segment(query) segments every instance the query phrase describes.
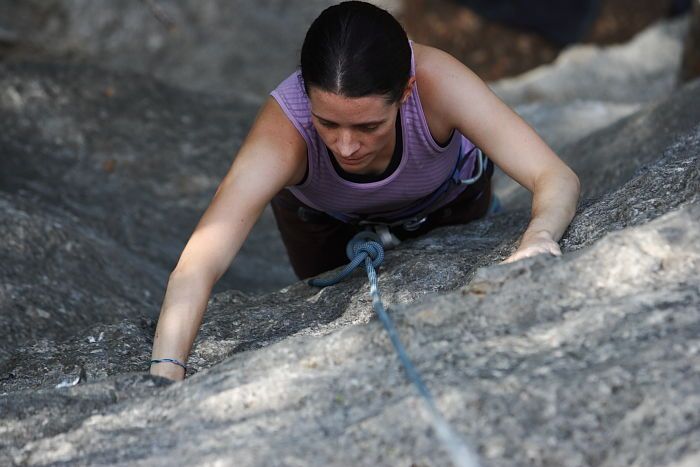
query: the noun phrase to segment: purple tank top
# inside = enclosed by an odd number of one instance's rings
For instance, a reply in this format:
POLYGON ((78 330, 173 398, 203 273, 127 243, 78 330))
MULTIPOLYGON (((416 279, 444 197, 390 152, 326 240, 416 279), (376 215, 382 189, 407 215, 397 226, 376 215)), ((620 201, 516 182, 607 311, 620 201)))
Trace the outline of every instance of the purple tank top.
MULTIPOLYGON (((305 181, 298 185, 287 187, 298 199, 312 208, 328 213, 354 217, 372 216, 388 220, 399 220, 414 211, 452 176, 460 154, 467 154, 475 147, 468 139, 455 130, 449 142, 443 147, 437 144, 430 133, 418 93, 418 86, 414 85, 412 93, 400 109, 403 144, 403 151, 399 165, 390 175, 380 181, 364 183, 352 182, 341 177, 333 167, 328 150, 312 123, 310 103, 304 88, 301 71, 297 70, 280 84, 271 94, 303 137, 307 146, 308 172, 305 181)), ((465 189, 466 185, 450 183, 445 194, 428 211, 434 211, 453 200, 465 189)), ((474 170, 476 150, 461 167, 460 178, 469 178, 474 170)), ((411 42, 411 76, 415 76, 415 61, 411 42)))

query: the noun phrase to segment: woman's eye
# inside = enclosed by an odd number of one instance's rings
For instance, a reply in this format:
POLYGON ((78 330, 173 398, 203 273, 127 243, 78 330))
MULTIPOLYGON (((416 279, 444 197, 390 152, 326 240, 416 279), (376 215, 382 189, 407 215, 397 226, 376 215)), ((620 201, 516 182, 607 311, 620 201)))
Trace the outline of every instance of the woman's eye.
POLYGON ((369 125, 371 126, 366 126, 362 127, 362 130, 367 132, 371 132, 376 130, 378 127, 378 125, 369 125))
POLYGON ((321 121, 321 124, 325 127, 329 128, 333 128, 337 127, 337 124, 329 122, 321 121))

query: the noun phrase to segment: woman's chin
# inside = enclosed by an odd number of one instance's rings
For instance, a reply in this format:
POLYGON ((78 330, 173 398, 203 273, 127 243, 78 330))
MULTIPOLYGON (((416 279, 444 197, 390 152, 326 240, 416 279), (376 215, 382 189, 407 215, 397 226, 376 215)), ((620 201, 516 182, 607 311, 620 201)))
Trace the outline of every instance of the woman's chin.
POLYGON ((347 172, 351 173, 355 173, 359 174, 366 170, 367 166, 368 158, 363 156, 362 158, 355 160, 350 160, 336 159, 342 169, 347 172))
POLYGON ((364 166, 357 166, 355 165, 349 166, 342 164, 340 165, 344 172, 360 175, 364 174, 367 170, 364 166))

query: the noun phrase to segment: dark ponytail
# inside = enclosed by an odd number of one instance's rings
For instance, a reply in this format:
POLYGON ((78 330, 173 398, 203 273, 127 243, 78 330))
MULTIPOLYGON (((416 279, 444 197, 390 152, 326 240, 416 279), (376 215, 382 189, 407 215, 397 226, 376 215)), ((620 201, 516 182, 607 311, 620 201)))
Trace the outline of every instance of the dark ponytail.
POLYGON ((347 97, 362 97, 370 95, 383 95, 392 103, 399 101, 410 77, 411 52, 406 33, 396 19, 387 11, 368 3, 359 1, 347 1, 325 9, 312 24, 307 32, 301 51, 301 70, 307 94, 312 86, 347 97))

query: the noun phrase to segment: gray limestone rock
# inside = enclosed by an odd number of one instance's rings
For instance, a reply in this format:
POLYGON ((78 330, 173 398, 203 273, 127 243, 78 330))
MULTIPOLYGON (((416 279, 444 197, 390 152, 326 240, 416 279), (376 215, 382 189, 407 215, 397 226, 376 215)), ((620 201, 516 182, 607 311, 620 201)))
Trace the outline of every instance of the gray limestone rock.
MULTIPOLYGON (((234 354, 263 347, 293 335, 321 335, 360 323, 365 323, 372 317, 371 302, 366 293, 366 277, 357 273, 336 288, 319 290, 300 282, 268 294, 248 295, 237 290, 226 291, 212 296, 188 363, 192 373, 211 366, 234 354)), ((108 325, 100 324, 75 333, 70 340, 46 339, 32 345, 20 346, 0 367, 0 393, 52 387, 64 381, 71 381, 82 372, 84 381, 92 381, 123 372, 146 370, 156 323, 148 316, 132 316, 131 319, 108 325)), ((410 303, 428 295, 457 289, 466 283, 476 267, 504 257, 525 225, 526 216, 497 217, 469 226, 466 232, 456 228, 448 229, 441 235, 428 237, 387 253, 387 264, 382 269, 383 295, 391 304, 410 303)))
MULTIPOLYGON (((491 84, 492 89, 537 131, 548 144, 582 176, 584 190, 594 186, 604 189, 608 186, 599 179, 590 180, 599 166, 588 162, 590 157, 581 157, 581 153, 608 151, 605 143, 627 145, 633 152, 638 150, 637 143, 615 140, 623 125, 633 125, 646 114, 639 110, 654 107, 675 90, 684 36, 688 27, 688 18, 660 21, 626 44, 601 48, 588 45, 570 46, 553 64, 543 66, 517 77, 504 79, 491 84), (568 146, 588 144, 590 149, 568 146), (599 130, 597 136, 587 139, 599 130)), ((494 178, 494 187, 508 209, 520 209, 529 205, 529 193, 498 170, 494 178)), ((605 167, 623 171, 623 181, 642 164, 657 157, 648 153, 649 145, 641 147, 648 157, 625 154, 614 162, 604 163, 605 167)), ((673 125, 679 121, 692 122, 686 115, 677 119, 671 110, 662 116, 670 121, 664 127, 673 133, 673 125)), ((680 95, 673 105, 685 112, 695 112, 696 104, 693 100, 682 102, 680 95)), ((651 145, 661 151, 666 138, 662 135, 651 145)), ((641 132, 643 128, 661 129, 656 125, 638 125, 641 132)), ((613 152, 620 154, 620 149, 614 147, 613 152)))
MULTIPOLYGON (((510 251, 527 218, 524 212, 496 216, 469 225, 442 229, 390 251, 379 282, 402 339, 446 415, 489 465, 671 465, 696 456, 699 439, 697 405, 699 335, 700 223, 700 127, 695 120, 678 131, 661 156, 641 168, 617 188, 585 201, 563 240, 564 258, 540 257, 505 266, 492 266, 510 251)), ((250 296, 232 290, 213 296, 190 361, 196 374, 163 390, 152 386, 161 379, 132 380, 127 374, 142 371, 149 354, 152 329, 128 321, 86 330, 79 338, 61 343, 44 342, 17 350, 4 370, 2 408, 5 445, 0 452, 7 463, 20 465, 127 463, 137 465, 212 463, 247 465, 447 464, 447 459, 422 415, 421 403, 399 367, 381 325, 372 317, 365 279, 358 273, 340 285, 318 291, 299 282, 274 294, 250 296), (108 396, 122 380, 130 381, 117 397, 108 396), (76 387, 51 388, 63 382, 76 387), (88 337, 103 334, 98 343, 88 337)), ((688 100, 695 87, 682 91, 688 100)), ((654 131, 640 133, 654 139, 654 131)), ((646 118, 648 126, 660 119, 646 118)))
POLYGON ((590 134, 607 127, 619 120, 640 110, 645 105, 640 103, 619 103, 602 101, 580 100, 572 100, 564 104, 541 102, 519 105, 515 109, 520 117, 530 124, 556 153, 561 152, 566 146, 582 139, 590 134))
MULTIPOLYGON (((106 72, 91 66, 27 63, 0 64, 0 186, 4 191, 29 193, 47 203, 69 211, 84 223, 159 266, 167 275, 175 264, 184 244, 229 166, 256 109, 249 105, 175 89, 142 76, 126 72, 106 72)), ((270 212, 266 212, 255 232, 220 287, 233 287, 245 290, 271 290, 290 283, 294 278, 291 268, 277 260, 285 255, 270 212), (250 274, 250 270, 267 270, 264 282, 250 274)))
MULTIPOLYGON (((27 63, 0 64, 0 230, 5 241, 0 247, 1 308, 0 323, 10 336, 0 342, 0 361, 21 342, 40 338, 61 341, 97 324, 114 324, 125 318, 153 321, 157 316, 167 278, 198 219, 229 166, 255 108, 173 88, 136 74, 107 72, 91 66, 27 63)), ((295 280, 269 209, 262 217, 231 268, 218 283, 216 290, 240 289, 248 293, 275 290, 295 280)))
MULTIPOLYGON (((177 384, 147 374, 159 294, 180 249, 224 173, 256 109, 240 99, 225 99, 179 90, 140 75, 73 63, 0 63, 0 297, 0 326, 10 331, 0 348, 0 465, 414 465, 448 465, 449 460, 425 418, 422 403, 400 367, 386 334, 372 310, 366 278, 359 270, 341 284, 321 290, 293 281, 268 214, 212 298, 189 360, 189 378, 177 384)), ((530 116, 560 142, 561 155, 581 174, 585 198, 561 243, 563 258, 540 256, 508 265, 496 265, 512 251, 529 215, 513 194, 510 211, 466 225, 440 229, 389 251, 378 276, 381 292, 406 347, 444 414, 486 465, 688 467, 700 460, 700 337, 700 105, 700 81, 673 92, 663 84, 647 104, 610 91, 602 110, 590 101, 576 102, 584 112, 634 113, 611 125, 593 119, 571 132, 556 121, 549 103, 533 104, 530 116)), ((129 11, 139 40, 146 14, 129 3, 106 7, 97 24, 82 24, 80 17, 105 5, 98 2, 0 2, 62 19, 44 24, 38 35, 45 43, 71 29, 70 37, 107 37, 103 43, 76 45, 114 51, 115 61, 131 48, 114 13, 129 11)), ((198 21, 207 18, 207 6, 155 2, 198 21)), ((662 26, 649 33, 675 39, 681 22, 662 26)), ((667 64, 649 64, 648 75, 664 83, 667 64)), ((272 9, 292 8, 272 1, 260 9, 263 23, 272 9)), ((27 37, 24 25, 0 38, 27 37)), ((606 54, 640 58, 639 50, 606 54)))
POLYGON ((603 48, 591 45, 575 45, 562 52, 553 64, 540 67, 517 77, 503 79, 491 85, 495 93, 511 106, 535 102, 567 103, 573 100, 586 100, 625 103, 651 102, 664 97, 675 89, 683 48, 683 41, 688 25, 688 17, 662 21, 639 34, 629 43, 603 48))
MULTIPOLYGON (((129 251, 113 240, 85 226, 74 216, 57 208, 0 191, 0 258, 0 327, 5 335, 0 344, 0 363, 19 347, 40 339, 61 340, 74 335, 78 330, 91 327, 98 323, 115 323, 123 319, 156 318, 161 293, 167 278, 163 271, 152 263, 129 251)), ((0 379, 6 378, 13 370, 5 368, 0 379)))
MULTIPOLYGON (((625 183, 642 166, 660 158, 673 149, 684 136, 692 133, 700 118, 700 79, 683 86, 669 98, 646 106, 639 111, 590 135, 566 145, 558 153, 578 175, 581 181, 583 198, 596 197, 625 183)), ((529 193, 513 181, 500 179, 497 185, 498 193, 503 199, 505 205, 512 209, 524 208, 529 205, 529 193)), ((660 177, 657 183, 661 184, 666 181, 660 177)))
MULTIPOLYGON (((481 269, 467 287, 390 308, 406 346, 450 421, 474 446, 487 465, 621 465, 664 466, 696 455, 700 438, 697 388, 699 384, 700 278, 700 205, 697 200, 644 226, 610 234, 588 248, 560 259, 539 257, 512 265, 481 269)), ((13 442, 0 452, 8 462, 22 465, 127 463, 135 465, 210 463, 245 465, 300 465, 397 464, 446 465, 448 461, 422 415, 421 402, 405 379, 378 321, 372 320, 318 334, 301 334, 261 349, 242 353, 186 380, 161 390, 136 384, 132 394, 115 395, 110 406, 104 399, 125 376, 107 380, 91 390, 57 389, 52 399, 46 391, 10 393, 16 405, 3 411, 4 438, 13 442), (83 413, 80 422, 75 412, 59 409, 71 405, 83 413), (41 431, 28 429, 43 419, 41 431)), ((336 293, 352 287, 345 283, 334 288, 336 293)), ((380 279, 383 288, 391 290, 391 285, 380 279)), ((0 409, 9 403, 0 399, 0 409)))
MULTIPOLYGON (((233 97, 257 103, 298 65, 300 47, 308 25, 325 8, 337 2, 330 0, 296 1, 282 0, 209 0, 205 1, 136 0, 6 0, 0 3, 0 30, 6 29, 14 40, 16 51, 9 50, 10 57, 21 56, 29 51, 33 54, 73 61, 96 63, 115 70, 129 70, 148 74, 184 88, 233 97)), ((382 6, 396 8, 395 1, 384 1, 382 6)))

